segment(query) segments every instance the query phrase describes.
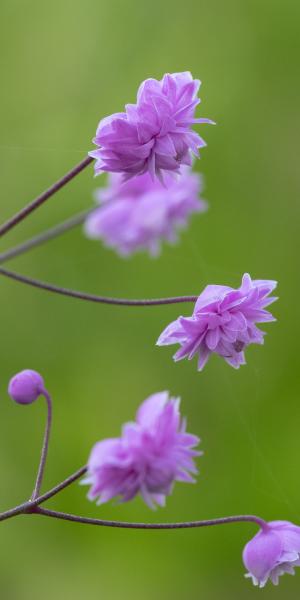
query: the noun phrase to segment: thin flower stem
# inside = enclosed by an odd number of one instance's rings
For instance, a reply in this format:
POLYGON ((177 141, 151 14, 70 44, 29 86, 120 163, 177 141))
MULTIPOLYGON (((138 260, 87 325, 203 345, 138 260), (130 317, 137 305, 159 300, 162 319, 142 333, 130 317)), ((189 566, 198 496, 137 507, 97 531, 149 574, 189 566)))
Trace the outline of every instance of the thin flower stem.
POLYGON ((50 517, 73 522, 98 526, 119 528, 134 529, 146 529, 161 530, 198 528, 202 527, 226 524, 241 522, 252 522, 256 524, 260 527, 265 530, 268 528, 268 524, 262 519, 253 515, 232 516, 207 520, 166 523, 154 523, 128 522, 105 520, 90 518, 47 509, 36 506, 34 513, 50 517))
POLYGON ((45 430, 43 443, 40 460, 37 476, 34 489, 30 500, 35 500, 39 494, 43 478, 46 461, 48 452, 49 442, 52 420, 52 401, 50 396, 46 389, 42 392, 47 404, 47 417, 45 430))
POLYGON ((82 477, 87 471, 87 467, 83 466, 63 481, 52 488, 47 492, 43 494, 34 500, 30 500, 23 503, 7 511, 0 513, 0 521, 3 521, 18 515, 28 513, 26 512, 31 512, 34 507, 44 502, 54 496, 67 487, 82 477))
POLYGON ((67 478, 45 493, 40 496, 30 504, 38 505, 42 503, 56 495, 61 491, 66 488, 79 479, 85 474, 87 470, 87 466, 85 465, 79 469, 67 478))
POLYGON ((18 256, 22 255, 30 250, 43 244, 48 241, 52 240, 66 232, 83 223, 88 215, 95 210, 96 207, 80 212, 74 216, 55 226, 10 249, 1 253, 0 254, 0 265, 18 256))
POLYGON ((14 517, 21 514, 25 514, 32 506, 35 506, 36 502, 36 501, 33 503, 29 500, 15 507, 4 512, 0 513, 0 522, 14 517))
POLYGON ((26 206, 7 221, 0 227, 0 237, 2 236, 14 227, 40 206, 75 177, 89 165, 93 162, 93 158, 87 155, 79 164, 74 167, 65 175, 56 182, 35 199, 26 206))
POLYGON ((30 500, 7 511, 0 514, 0 522, 21 514, 37 514, 78 523, 107 527, 134 529, 150 529, 154 530, 163 529, 182 529, 195 528, 239 522, 251 522, 257 524, 262 530, 268 530, 268 523, 259 517, 254 515, 250 515, 232 516, 208 520, 178 522, 172 523, 152 523, 130 522, 103 520, 80 516, 42 508, 39 506, 44 502, 54 496, 80 478, 86 473, 87 467, 83 466, 65 480, 34 500, 30 500))
POLYGON ((198 296, 184 296, 153 299, 148 299, 136 300, 99 296, 56 286, 31 278, 19 274, 0 267, 0 274, 19 282, 40 289, 54 293, 87 301, 96 303, 100 303, 112 305, 135 306, 148 306, 172 304, 191 302, 196 302, 198 296))

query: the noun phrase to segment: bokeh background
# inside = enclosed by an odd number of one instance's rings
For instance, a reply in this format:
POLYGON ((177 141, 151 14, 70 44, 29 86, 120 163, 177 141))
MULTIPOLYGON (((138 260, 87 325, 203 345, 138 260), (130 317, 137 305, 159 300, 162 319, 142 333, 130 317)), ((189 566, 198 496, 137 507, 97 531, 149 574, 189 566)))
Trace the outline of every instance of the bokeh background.
MULTIPOLYGON (((0 50, 1 70, 0 123, 1 221, 5 220, 87 154, 99 119, 134 101, 137 87, 145 77, 160 77, 166 72, 189 70, 202 80, 200 114, 217 120, 218 126, 200 128, 208 144, 196 166, 205 176, 209 213, 195 218, 177 247, 165 247, 158 261, 142 255, 124 261, 97 243, 85 240, 80 228, 10 263, 10 267, 22 273, 73 288, 115 296, 144 297, 199 293, 208 282, 237 286, 245 270, 256 278, 278 279, 280 300, 272 309, 279 322, 264 326, 268 333, 264 347, 254 346, 247 351, 248 364, 237 372, 215 356, 200 375, 194 362, 172 363, 173 348, 155 348, 155 341, 164 326, 180 313, 188 314, 191 307, 109 308, 55 296, 1 279, 1 338, 0 421, 1 511, 21 502, 30 495, 39 456, 45 413, 43 402, 24 409, 12 404, 6 393, 8 378, 22 368, 35 368, 43 374, 54 399, 54 424, 44 490, 52 486, 86 462, 92 443, 104 437, 118 435, 122 422, 132 419, 139 403, 149 394, 164 389, 182 397, 182 412, 188 416, 189 429, 201 436, 204 455, 199 461, 200 475, 196 486, 178 484, 165 509, 153 513, 138 499, 125 506, 106 505, 98 509, 85 499, 86 490, 76 484, 49 503, 49 507, 97 517, 130 520, 183 520, 253 512, 270 519, 288 519, 300 523, 299 459, 300 455, 298 285, 297 226, 299 195, 299 33, 300 6, 298 0, 184 0, 129 0, 41 1, 2 0, 0 11, 0 50)), ((1 524, 0 595, 4 600, 104 598, 108 600, 162 600, 255 598, 259 592, 266 598, 299 598, 300 575, 282 578, 279 587, 256 591, 245 578, 240 551, 257 529, 247 524, 188 531, 156 532, 105 530, 32 517, 19 517, 1 524)), ((0 242, 2 250, 92 204, 92 191, 106 179, 94 179, 91 167, 0 242)))

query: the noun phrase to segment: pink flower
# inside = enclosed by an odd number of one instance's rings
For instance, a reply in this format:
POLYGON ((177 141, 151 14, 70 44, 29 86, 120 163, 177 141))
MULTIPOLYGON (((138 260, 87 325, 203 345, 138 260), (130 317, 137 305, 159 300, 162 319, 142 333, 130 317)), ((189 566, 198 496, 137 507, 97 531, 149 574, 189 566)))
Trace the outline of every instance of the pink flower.
POLYGON ((105 503, 114 497, 120 497, 123 502, 130 500, 140 493, 147 505, 152 509, 157 505, 164 506, 166 496, 170 495, 175 481, 194 482, 192 474, 198 473, 194 463, 194 457, 202 453, 192 449, 201 441, 195 436, 185 432, 185 421, 180 421, 179 405, 180 399, 169 398, 168 392, 161 392, 151 396, 142 403, 136 415, 136 422, 123 425, 121 437, 108 439, 96 443, 92 450, 89 458, 87 476, 83 483, 92 485, 88 495, 90 501, 98 498, 97 504, 105 503))
POLYGON ((88 154, 96 159, 95 174, 105 171, 122 173, 127 178, 149 172, 152 177, 161 177, 163 171, 178 172, 181 164, 191 165, 191 153, 198 156, 198 149, 206 145, 202 138, 190 128, 194 123, 213 123, 208 119, 194 117, 195 109, 200 100, 197 96, 200 85, 200 80, 194 80, 190 72, 165 74, 162 80, 148 79, 142 83, 138 91, 136 104, 126 104, 126 112, 117 113, 105 118, 100 121, 93 141, 99 148, 88 154))
POLYGON ((266 530, 261 530, 245 547, 243 553, 243 561, 249 572, 245 576, 251 578, 255 586, 264 587, 269 579, 277 586, 280 576, 286 573, 294 575, 294 568, 300 565, 300 527, 297 526, 287 521, 274 521, 267 524, 270 527, 266 530))
POLYGON ((89 215, 85 223, 85 231, 87 236, 93 239, 103 240, 104 244, 115 249, 122 256, 128 256, 139 250, 148 250, 150 255, 155 256, 159 254, 161 241, 165 240, 174 244, 177 240, 177 230, 186 227, 189 216, 193 213, 206 211, 206 202, 198 197, 203 183, 199 175, 191 172, 190 167, 184 167, 180 177, 175 178, 167 173, 165 177, 165 187, 157 180, 153 181, 148 173, 131 179, 125 182, 120 174, 111 174, 106 188, 100 188, 97 192, 97 199, 100 203, 100 207, 89 215))
POLYGON ((265 310, 268 305, 275 301, 276 297, 268 297, 278 283, 270 280, 251 280, 250 275, 244 274, 241 287, 236 290, 228 286, 208 285, 200 295, 196 303, 192 317, 181 317, 167 326, 160 336, 157 342, 158 346, 177 344, 181 346, 174 356, 175 362, 184 358, 191 359, 198 354, 198 369, 202 370, 212 353, 216 353, 223 357, 233 368, 238 368, 245 363, 244 349, 251 344, 263 344, 265 333, 256 327, 256 323, 276 320, 269 311, 265 310))

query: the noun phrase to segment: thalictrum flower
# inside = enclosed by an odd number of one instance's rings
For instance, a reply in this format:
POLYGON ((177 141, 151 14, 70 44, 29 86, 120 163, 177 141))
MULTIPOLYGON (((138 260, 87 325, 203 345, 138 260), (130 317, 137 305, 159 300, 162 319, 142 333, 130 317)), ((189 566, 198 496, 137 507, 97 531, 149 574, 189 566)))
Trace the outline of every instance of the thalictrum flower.
POLYGON ((268 580, 271 580, 274 585, 277 585, 280 576, 286 573, 294 575, 294 567, 300 566, 300 528, 292 523, 287 521, 275 521, 268 523, 269 529, 260 531, 245 547, 243 554, 243 561, 249 572, 245 576, 251 578, 255 586, 264 587, 268 580))
POLYGON ((116 113, 101 120, 99 124, 93 141, 99 148, 88 154, 96 159, 95 170, 96 174, 106 171, 122 173, 127 178, 149 172, 152 177, 160 177, 164 171, 178 172, 182 164, 191 165, 191 153, 198 156, 200 148, 206 145, 202 138, 192 130, 192 125, 196 123, 213 123, 207 118, 194 118, 195 109, 200 101, 197 95, 200 85, 200 80, 194 80, 190 72, 165 74, 162 80, 148 79, 141 84, 138 91, 136 104, 127 104, 124 112, 116 113))
POLYGON ((160 244, 163 239, 174 244, 177 240, 177 231, 186 227, 189 216, 196 212, 203 212, 207 206, 205 201, 199 198, 202 187, 202 181, 200 176, 192 171, 188 166, 182 169, 182 176, 174 178, 171 174, 165 176, 165 187, 157 180, 153 181, 148 173, 131 179, 125 182, 120 174, 111 174, 106 188, 97 189, 96 199, 101 205, 88 216, 85 225, 85 232, 89 238, 102 240, 106 246, 113 248, 122 256, 127 256, 139 250, 147 250, 152 256, 156 256, 160 250, 160 244))
POLYGON ((244 274, 242 284, 237 290, 228 286, 208 285, 200 295, 195 305, 192 317, 180 317, 169 325, 162 333, 157 342, 158 346, 177 344, 181 346, 174 356, 175 362, 184 358, 191 359, 198 354, 198 369, 202 370, 212 353, 220 354, 233 368, 238 368, 245 363, 244 349, 251 344, 263 344, 265 333, 256 327, 256 323, 272 321, 276 320, 269 311, 265 310, 267 306, 277 299, 268 295, 276 288, 277 282, 269 280, 251 280, 250 275, 244 274))
POLYGON ((168 392, 161 392, 151 396, 142 403, 136 415, 136 422, 124 424, 120 438, 107 439, 96 443, 91 452, 88 462, 87 476, 83 483, 92 485, 88 495, 90 500, 97 499, 97 504, 102 504, 115 497, 119 497, 123 501, 129 501, 139 493, 150 508, 155 508, 156 505, 164 506, 166 496, 170 495, 175 481, 194 482, 193 474, 197 473, 193 458, 201 453, 193 448, 201 441, 196 436, 186 433, 185 426, 185 420, 181 421, 179 409, 179 398, 169 398, 168 392))

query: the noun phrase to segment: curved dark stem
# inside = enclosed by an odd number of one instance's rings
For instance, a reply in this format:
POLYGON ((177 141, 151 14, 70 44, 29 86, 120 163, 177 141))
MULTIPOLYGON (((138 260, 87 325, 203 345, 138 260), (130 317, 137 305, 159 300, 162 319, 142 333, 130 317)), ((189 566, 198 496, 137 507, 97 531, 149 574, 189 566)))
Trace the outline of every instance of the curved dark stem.
POLYGON ((131 522, 114 521, 90 518, 47 509, 36 506, 34 513, 50 517, 73 522, 98 526, 119 528, 134 529, 161 530, 198 528, 202 527, 241 522, 253 522, 263 529, 268 529, 268 524, 262 519, 253 515, 249 515, 233 516, 207 520, 191 521, 168 523, 153 523, 131 522))
POLYGON ((74 473, 59 483, 54 487, 37 498, 32 504, 41 504, 45 502, 57 494, 76 481, 82 477, 87 471, 87 466, 85 465, 79 469, 74 473))
POLYGON ((100 303, 112 305, 135 306, 148 306, 172 304, 191 302, 196 302, 198 296, 184 296, 153 299, 131 300, 129 299, 115 298, 103 296, 99 296, 56 286, 31 278, 19 274, 0 267, 0 274, 19 282, 40 289, 54 293, 87 301, 96 303, 100 303))
POLYGON ((254 523, 267 532, 269 527, 267 522, 259 517, 254 515, 248 515, 232 516, 207 520, 177 522, 173 523, 152 523, 130 522, 115 521, 90 518, 43 508, 40 505, 73 483, 86 473, 87 467, 83 466, 62 482, 44 494, 34 500, 30 500, 5 512, 0 514, 0 522, 21 514, 37 514, 78 523, 107 527, 134 529, 160 530, 165 529, 186 529, 240 522, 250 522, 254 523))
POLYGON ((6 520, 7 520, 21 514, 25 514, 31 507, 31 506, 35 506, 35 503, 33 503, 29 500, 15 507, 4 512, 0 513, 0 522, 6 520))
POLYGON ((49 394, 45 389, 42 393, 46 401, 47 405, 47 417, 45 430, 43 443, 40 460, 37 476, 34 489, 31 498, 32 501, 38 497, 42 482, 43 478, 46 461, 48 452, 49 442, 52 420, 52 403, 51 398, 49 394))
POLYGON ((10 249, 1 253, 0 254, 0 264, 8 261, 27 252, 32 249, 41 245, 48 241, 54 239, 64 233, 83 223, 88 215, 92 213, 95 209, 95 206, 93 208, 83 211, 55 226, 10 249))
POLYGON ((54 496, 67 487, 82 477, 87 471, 87 467, 83 466, 63 481, 51 489, 34 500, 30 500, 23 503, 7 511, 0 513, 0 522, 21 514, 32 512, 35 506, 44 502, 54 496))
POLYGON ((52 488, 47 492, 40 496, 33 502, 30 503, 35 505, 43 503, 47 500, 51 498, 70 485, 79 479, 85 474, 87 470, 87 466, 85 465, 79 469, 63 481, 52 488))
POLYGON ((0 237, 2 236, 14 227, 40 206, 75 177, 89 165, 93 162, 94 158, 87 156, 82 161, 56 182, 21 210, 12 217, 0 227, 0 237))

